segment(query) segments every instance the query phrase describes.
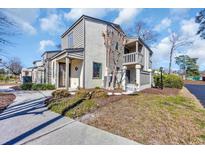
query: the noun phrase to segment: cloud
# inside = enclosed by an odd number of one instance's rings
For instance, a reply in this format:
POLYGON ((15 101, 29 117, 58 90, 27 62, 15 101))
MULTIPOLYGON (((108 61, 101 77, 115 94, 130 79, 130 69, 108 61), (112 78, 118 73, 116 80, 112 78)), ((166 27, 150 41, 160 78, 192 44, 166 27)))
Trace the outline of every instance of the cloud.
POLYGON ((40 45, 39 50, 40 52, 44 52, 48 47, 54 47, 55 45, 55 43, 51 40, 41 40, 39 44, 40 45))
MULTIPOLYGON (((205 70, 205 40, 201 39, 196 33, 199 26, 199 25, 195 23, 193 18, 185 20, 182 20, 179 24, 180 27, 179 30, 180 37, 185 38, 188 40, 194 41, 193 42, 193 44, 191 46, 181 49, 184 52, 180 52, 176 51, 173 57, 176 57, 177 56, 181 54, 185 54, 188 55, 193 58, 199 58, 198 61, 199 67, 200 65, 200 70, 205 70)), ((166 36, 153 46, 152 50, 154 51, 153 59, 153 63, 155 68, 159 68, 161 66, 168 68, 169 58, 170 44, 169 40, 169 36, 170 35, 166 36)), ((174 58, 173 59, 173 69, 178 69, 178 67, 174 62, 174 58)))
POLYGON ((43 31, 46 31, 50 33, 51 34, 55 34, 63 31, 61 30, 64 30, 64 23, 62 19, 62 16, 61 15, 53 14, 49 14, 48 17, 41 18, 40 21, 40 26, 43 31))
POLYGON ((77 20, 80 16, 85 15, 91 16, 93 17, 100 18, 104 17, 107 13, 113 10, 114 9, 98 9, 100 8, 96 9, 98 8, 94 9, 95 8, 90 9, 75 8, 71 9, 68 13, 64 13, 64 18, 68 20, 77 20))
POLYGON ((142 11, 142 9, 130 8, 126 8, 124 9, 120 9, 119 13, 115 20, 114 19, 114 23, 120 24, 127 23, 125 24, 130 24, 132 21, 132 23, 135 21, 133 21, 136 16, 142 11))
POLYGON ((195 58, 199 58, 198 60, 198 64, 201 64, 199 65, 201 70, 205 70, 205 49, 204 51, 205 47, 205 40, 202 40, 202 39, 198 37, 194 42, 191 48, 188 49, 186 54, 187 54, 191 57, 195 58))
POLYGON ((170 27, 170 26, 172 22, 172 20, 168 18, 163 18, 165 19, 161 20, 161 22, 157 25, 154 27, 154 30, 158 32, 159 32, 169 27, 170 27))
POLYGON ((36 34, 36 30, 34 26, 33 25, 38 17, 39 15, 39 9, 5 9, 3 10, 6 15, 13 20, 22 31, 28 34, 32 35, 36 34))
POLYGON ((188 20, 182 20, 180 26, 181 24, 181 30, 182 34, 186 36, 187 37, 191 37, 196 36, 197 31, 199 27, 199 26, 196 22, 195 24, 195 20, 192 18, 188 20))
POLYGON ((183 16, 187 14, 190 9, 188 8, 174 8, 170 9, 170 14, 176 16, 183 16))
POLYGON ((188 20, 182 20, 181 23, 181 29, 182 35, 188 39, 194 40, 193 41, 193 45, 188 48, 185 53, 191 57, 195 58, 199 58, 198 60, 198 64, 200 64, 200 69, 204 69, 205 71, 205 40, 200 38, 197 34, 196 36, 197 31, 199 27, 200 26, 196 23, 195 22, 193 18, 192 18, 188 20))
POLYGON ((169 60, 168 56, 169 58, 169 53, 171 45, 169 41, 169 36, 164 37, 159 43, 158 43, 154 45, 153 45, 152 49, 154 53, 152 59, 154 66, 154 68, 158 68, 162 66, 165 67, 169 66, 168 65, 169 60))

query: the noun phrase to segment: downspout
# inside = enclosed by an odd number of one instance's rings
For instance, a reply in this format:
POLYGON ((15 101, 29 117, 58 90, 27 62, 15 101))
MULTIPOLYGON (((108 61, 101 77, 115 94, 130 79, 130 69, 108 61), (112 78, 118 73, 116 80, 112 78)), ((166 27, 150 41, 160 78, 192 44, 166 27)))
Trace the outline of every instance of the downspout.
POLYGON ((83 67, 83 88, 85 88, 85 58, 86 60, 85 56, 85 53, 86 49, 85 51, 86 47, 86 42, 85 35, 86 37, 85 23, 85 19, 83 19, 84 35, 83 38, 84 36, 84 54, 83 67))

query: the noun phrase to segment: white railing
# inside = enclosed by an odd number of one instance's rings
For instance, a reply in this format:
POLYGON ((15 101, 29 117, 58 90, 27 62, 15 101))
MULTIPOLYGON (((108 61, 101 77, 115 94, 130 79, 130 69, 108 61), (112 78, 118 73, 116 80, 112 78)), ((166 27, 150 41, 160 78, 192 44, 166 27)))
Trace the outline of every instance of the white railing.
POLYGON ((135 64, 136 63, 143 64, 143 55, 140 53, 135 52, 131 53, 125 54, 123 56, 123 61, 124 59, 123 63, 126 64, 135 64))

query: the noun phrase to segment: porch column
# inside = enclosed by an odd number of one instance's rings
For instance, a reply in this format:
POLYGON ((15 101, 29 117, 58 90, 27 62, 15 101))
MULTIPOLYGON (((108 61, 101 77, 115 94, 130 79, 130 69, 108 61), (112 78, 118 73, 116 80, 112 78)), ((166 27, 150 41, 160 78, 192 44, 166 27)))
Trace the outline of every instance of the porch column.
POLYGON ((122 79, 122 86, 123 90, 126 90, 126 73, 127 67, 125 66, 123 66, 123 70, 122 79))
POLYGON ((66 59, 66 71, 65 80, 65 84, 67 91, 69 88, 69 66, 70 60, 67 56, 66 59))
POLYGON ((136 41, 136 52, 138 52, 138 41, 136 41))
MULTIPOLYGON (((109 76, 108 78, 109 74, 109 68, 107 67, 105 67, 105 73, 106 81, 104 81, 105 83, 105 88, 108 89, 109 87, 109 76)), ((103 78, 103 80, 104 80, 104 79, 103 78)))
POLYGON ((56 63, 56 68, 55 66, 56 70, 55 74, 56 72, 55 76, 56 76, 55 82, 56 88, 59 88, 59 62, 58 61, 54 62, 56 63))
POLYGON ((140 73, 141 65, 137 65, 139 64, 135 65, 136 73, 136 83, 138 88, 140 88, 140 73))

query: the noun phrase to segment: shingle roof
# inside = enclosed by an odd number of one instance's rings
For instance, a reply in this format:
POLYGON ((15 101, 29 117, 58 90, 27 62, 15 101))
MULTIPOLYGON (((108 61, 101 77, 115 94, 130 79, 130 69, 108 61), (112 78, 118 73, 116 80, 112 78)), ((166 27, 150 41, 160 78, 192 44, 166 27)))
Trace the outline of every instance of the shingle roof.
POLYGON ((44 54, 48 53, 52 53, 59 52, 62 50, 53 50, 51 51, 45 51, 41 56, 41 58, 44 54))
POLYGON ((125 35, 125 34, 121 27, 120 26, 120 25, 110 22, 100 19, 92 17, 86 15, 82 15, 77 21, 76 19, 76 23, 75 21, 72 26, 69 26, 71 27, 67 29, 66 32, 65 32, 60 36, 63 37, 68 33, 69 33, 69 31, 73 29, 77 24, 79 22, 83 19, 88 19, 99 22, 106 24, 107 24, 120 31, 125 35))

